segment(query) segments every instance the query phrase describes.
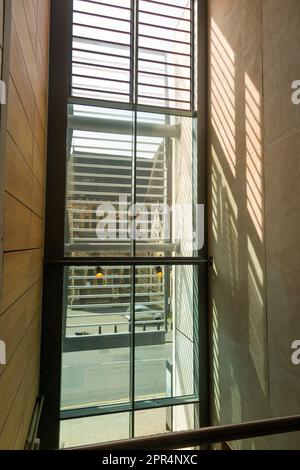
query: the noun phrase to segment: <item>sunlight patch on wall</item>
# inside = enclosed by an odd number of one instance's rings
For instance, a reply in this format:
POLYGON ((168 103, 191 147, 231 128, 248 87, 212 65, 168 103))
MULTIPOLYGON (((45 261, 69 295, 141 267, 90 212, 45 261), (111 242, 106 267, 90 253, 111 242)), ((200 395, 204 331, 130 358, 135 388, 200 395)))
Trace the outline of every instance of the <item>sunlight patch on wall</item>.
POLYGON ((252 221, 260 241, 263 241, 263 202, 262 195, 263 185, 262 176, 263 172, 262 165, 262 153, 261 149, 262 145, 261 114, 261 100, 260 95, 255 86, 247 74, 245 74, 245 96, 246 100, 245 105, 246 144, 247 160, 246 178, 247 182, 247 209, 252 221))
POLYGON ((219 140, 222 149, 224 153, 224 157, 229 165, 234 176, 235 176, 236 156, 236 113, 235 108, 236 104, 235 91, 235 78, 234 53, 213 19, 212 18, 211 31, 211 116, 213 128, 219 140))
POLYGON ((213 363, 212 370, 213 370, 212 385, 213 391, 212 389, 213 403, 213 409, 215 414, 215 418, 220 422, 221 415, 220 414, 221 407, 220 398, 220 363, 219 365, 220 357, 219 339, 218 337, 219 327, 217 306, 216 305, 215 300, 213 300, 212 310, 213 316, 213 355, 212 359, 213 363))

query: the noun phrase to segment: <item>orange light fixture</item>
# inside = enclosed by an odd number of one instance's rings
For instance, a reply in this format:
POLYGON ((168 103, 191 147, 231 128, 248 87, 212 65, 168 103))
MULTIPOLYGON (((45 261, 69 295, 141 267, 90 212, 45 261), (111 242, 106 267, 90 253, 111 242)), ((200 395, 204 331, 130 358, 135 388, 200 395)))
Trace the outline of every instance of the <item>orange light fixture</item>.
POLYGON ((96 275, 96 279, 98 280, 102 280, 105 276, 103 269, 101 267, 97 267, 96 275))
POLYGON ((154 269, 156 269, 156 274, 159 279, 162 279, 163 277, 163 271, 161 267, 159 266, 158 266, 154 269))

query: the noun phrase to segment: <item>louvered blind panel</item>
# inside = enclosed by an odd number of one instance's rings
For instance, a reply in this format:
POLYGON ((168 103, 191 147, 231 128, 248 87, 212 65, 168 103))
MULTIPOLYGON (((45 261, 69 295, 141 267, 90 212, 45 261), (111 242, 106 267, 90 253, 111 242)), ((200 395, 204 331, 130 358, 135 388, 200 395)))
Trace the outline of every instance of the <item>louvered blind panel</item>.
POLYGON ((130 102, 132 86, 130 82, 130 73, 132 69, 132 58, 131 35, 132 15, 131 0, 113 1, 107 1, 73 0, 73 39, 72 62, 72 96, 101 100, 130 102))
POLYGON ((72 62, 72 96, 107 101, 121 102, 154 106, 162 108, 193 110, 194 80, 194 20, 193 1, 189 0, 139 0, 135 2, 131 0, 115 1, 73 0, 73 39, 72 62), (136 19, 138 19, 138 37, 133 41, 136 19), (135 16, 135 5, 139 11, 135 16))
POLYGON ((138 103, 147 105, 188 110, 192 110, 193 66, 192 62, 193 34, 193 13, 191 1, 185 0, 162 1, 150 0, 139 0, 139 11, 138 64, 138 103))

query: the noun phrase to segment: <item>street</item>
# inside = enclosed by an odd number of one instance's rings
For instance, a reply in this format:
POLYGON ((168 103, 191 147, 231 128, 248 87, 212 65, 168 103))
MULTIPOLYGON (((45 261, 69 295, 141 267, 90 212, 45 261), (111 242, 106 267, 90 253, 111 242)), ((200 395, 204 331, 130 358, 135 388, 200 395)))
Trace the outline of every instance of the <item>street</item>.
MULTIPOLYGON (((84 351, 67 353, 63 353, 62 376, 62 386, 61 403, 62 409, 67 408, 87 406, 111 404, 129 401, 130 377, 130 353, 129 348, 121 348, 97 351, 84 351)), ((135 375, 136 399, 160 398, 166 396, 166 361, 172 362, 172 343, 161 345, 136 347, 135 375)))

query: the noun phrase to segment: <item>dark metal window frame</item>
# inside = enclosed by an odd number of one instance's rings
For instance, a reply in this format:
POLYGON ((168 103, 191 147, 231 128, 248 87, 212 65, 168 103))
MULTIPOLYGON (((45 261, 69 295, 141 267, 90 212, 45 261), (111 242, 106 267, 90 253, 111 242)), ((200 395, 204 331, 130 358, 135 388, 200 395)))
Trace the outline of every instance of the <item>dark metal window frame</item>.
MULTIPOLYGON (((62 314, 64 295, 64 267, 72 265, 128 265, 133 267, 143 264, 154 265, 158 263, 169 266, 180 265, 191 265, 198 266, 199 300, 199 322, 198 329, 199 345, 199 375, 198 380, 200 415, 200 426, 207 426, 209 422, 208 325, 207 302, 207 277, 208 263, 207 238, 204 246, 195 258, 139 258, 134 256, 135 249, 132 257, 119 259, 107 258, 66 258, 64 253, 65 235, 66 152, 67 132, 67 105, 70 101, 72 53, 72 0, 51 0, 50 57, 49 106, 46 212, 44 282, 41 355, 40 394, 45 397, 45 404, 41 418, 39 432, 42 449, 56 449, 59 445, 60 403, 62 343, 63 330, 62 314)), ((198 36, 198 114, 198 204, 206 204, 206 128, 207 106, 206 102, 207 92, 207 0, 195 0, 197 8, 198 36)), ((135 110, 135 115, 140 111, 148 111, 169 114, 187 115, 186 111, 174 111, 174 109, 156 108, 140 105, 132 106, 127 104, 111 103, 112 107, 135 110)), ((97 105, 97 100, 90 99, 80 100, 72 97, 72 103, 83 103, 97 105)), ((134 365, 134 347, 135 335, 131 335, 132 339, 131 350, 133 355, 132 360, 134 365)), ((133 275, 132 284, 132 300, 134 304, 134 286, 135 280, 133 275)), ((135 383, 131 384, 133 394, 135 383)), ((105 101, 105 106, 110 107, 109 103, 105 101)), ((189 115, 194 116, 194 110, 189 115)), ((134 322, 134 311, 132 317, 134 322)))

